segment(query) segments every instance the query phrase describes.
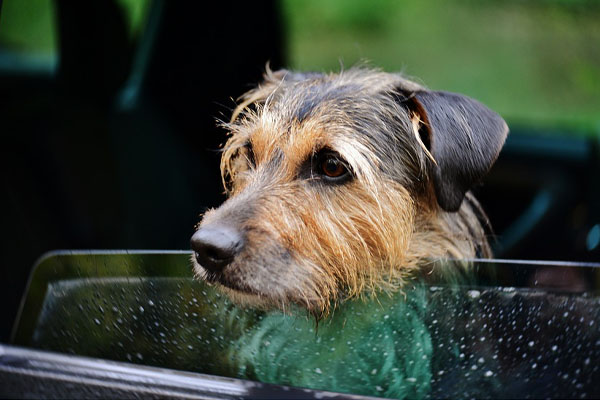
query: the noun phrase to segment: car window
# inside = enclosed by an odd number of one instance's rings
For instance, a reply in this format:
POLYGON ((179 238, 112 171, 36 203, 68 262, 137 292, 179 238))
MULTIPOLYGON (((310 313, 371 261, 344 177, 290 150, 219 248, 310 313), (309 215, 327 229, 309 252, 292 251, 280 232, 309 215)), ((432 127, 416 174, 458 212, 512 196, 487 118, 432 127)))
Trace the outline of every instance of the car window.
POLYGON ((600 41, 600 30, 597 22, 600 17, 600 7, 594 1, 556 1, 508 2, 453 0, 440 3, 436 1, 400 2, 384 0, 370 2, 337 0, 324 3, 317 0, 305 2, 286 0, 282 3, 286 21, 290 62, 293 67, 302 70, 339 70, 340 64, 347 68, 364 59, 388 71, 401 71, 416 78, 432 89, 464 93, 482 101, 507 119, 512 128, 518 125, 552 128, 554 132, 559 128, 597 137, 600 118, 600 53, 597 45, 600 41))
POLYGON ((432 269, 434 274, 411 281, 402 292, 344 302, 330 317, 319 321, 302 311, 270 312, 237 307, 217 290, 188 277, 189 253, 174 252, 169 254, 63 253, 45 258, 36 269, 14 338, 15 343, 60 352, 306 388, 396 398, 565 396, 592 397, 600 394, 595 383, 600 376, 600 367, 593 361, 600 356, 600 306, 596 285, 599 265, 534 263, 478 262, 460 279, 447 280, 435 272, 451 266, 439 265, 432 269))

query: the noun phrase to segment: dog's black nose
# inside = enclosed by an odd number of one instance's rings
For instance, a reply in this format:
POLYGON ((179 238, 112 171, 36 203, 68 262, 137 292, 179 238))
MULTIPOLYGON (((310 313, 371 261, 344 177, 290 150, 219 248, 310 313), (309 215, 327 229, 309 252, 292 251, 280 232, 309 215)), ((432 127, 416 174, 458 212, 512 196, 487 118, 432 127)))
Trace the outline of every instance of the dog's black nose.
POLYGON ((191 239, 191 246, 197 261, 202 267, 212 272, 219 272, 229 264, 231 263, 237 253, 241 250, 243 243, 243 239, 240 233, 236 230, 227 226, 209 226, 202 227, 195 232, 191 239))

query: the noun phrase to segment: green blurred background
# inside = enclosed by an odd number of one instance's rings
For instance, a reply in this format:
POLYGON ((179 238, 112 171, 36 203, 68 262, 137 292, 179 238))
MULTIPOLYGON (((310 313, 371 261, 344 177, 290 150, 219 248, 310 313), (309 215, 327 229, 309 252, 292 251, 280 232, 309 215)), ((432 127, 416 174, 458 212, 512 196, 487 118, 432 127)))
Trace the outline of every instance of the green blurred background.
POLYGON ((600 133, 600 2, 566 1, 474 1, 462 0, 440 1, 431 0, 411 1, 376 0, 367 2, 358 0, 302 1, 287 0, 283 3, 286 18, 289 22, 289 57, 293 68, 322 70, 339 69, 340 63, 347 67, 365 59, 389 71, 402 71, 430 88, 465 93, 484 102, 511 122, 550 126, 575 127, 589 133, 600 133))
MULTIPOLYGON (((334 71, 363 62, 391 71, 400 71, 433 89, 461 92, 481 100, 513 123, 557 128, 597 135, 600 131, 600 2, 579 0, 495 1, 453 0, 442 1, 432 0, 408 1, 382 0, 365 1, 360 0, 282 0, 281 7, 287 31, 287 57, 290 68, 303 70, 334 71)), ((55 34, 52 23, 50 0, 4 0, 0 33, 0 47, 52 55, 55 50, 55 34)), ((120 4, 126 10, 131 34, 136 35, 142 26, 150 0, 121 0, 120 4)), ((261 40, 252 36, 242 40, 261 40)))

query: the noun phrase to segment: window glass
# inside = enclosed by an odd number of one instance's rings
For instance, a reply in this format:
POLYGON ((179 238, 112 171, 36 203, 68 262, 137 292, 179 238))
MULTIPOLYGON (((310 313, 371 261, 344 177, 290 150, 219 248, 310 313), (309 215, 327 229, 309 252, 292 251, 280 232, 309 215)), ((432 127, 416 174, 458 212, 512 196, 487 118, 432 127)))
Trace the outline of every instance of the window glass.
MULTIPOLYGON (((464 277, 449 279, 434 274, 409 282, 401 292, 343 302, 331 316, 318 322, 301 310, 262 311, 237 307, 214 288, 189 278, 189 253, 175 254, 63 254, 44 259, 35 271, 15 339, 17 343, 53 351, 314 389, 397 398, 446 398, 599 397, 600 366, 595 362, 600 356, 600 304, 596 285, 599 266, 533 263, 477 263, 464 277)), ((433 268, 457 268, 449 264, 440 264, 433 268)))
POLYGON ((283 0, 283 9, 287 24, 289 62, 293 68, 304 70, 338 70, 342 63, 346 69, 364 59, 388 71, 401 71, 433 89, 465 93, 483 102, 506 118, 512 125, 523 124, 579 131, 592 136, 600 133, 600 9, 596 1, 482 1, 454 0, 441 2, 433 0, 406 2, 383 0, 368 2, 357 0, 305 1, 283 0))

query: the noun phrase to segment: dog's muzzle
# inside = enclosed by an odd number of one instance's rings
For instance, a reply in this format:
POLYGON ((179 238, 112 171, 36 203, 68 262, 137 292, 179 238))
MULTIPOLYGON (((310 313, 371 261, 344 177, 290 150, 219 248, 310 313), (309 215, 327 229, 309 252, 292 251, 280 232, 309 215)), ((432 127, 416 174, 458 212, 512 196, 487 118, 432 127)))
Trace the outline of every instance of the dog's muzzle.
POLYGON ((196 261, 206 270, 213 273, 219 273, 228 265, 232 262, 235 257, 242 249, 244 240, 240 232, 232 227, 224 225, 209 225, 204 227, 200 227, 194 234, 191 239, 191 247, 195 254, 196 261))

